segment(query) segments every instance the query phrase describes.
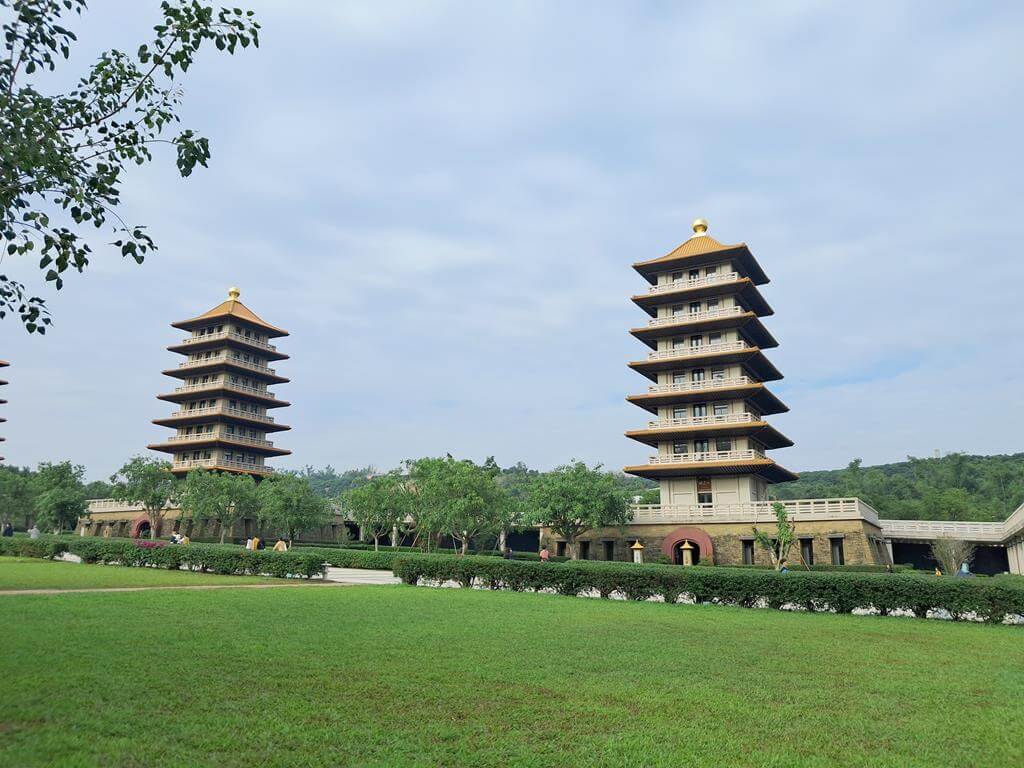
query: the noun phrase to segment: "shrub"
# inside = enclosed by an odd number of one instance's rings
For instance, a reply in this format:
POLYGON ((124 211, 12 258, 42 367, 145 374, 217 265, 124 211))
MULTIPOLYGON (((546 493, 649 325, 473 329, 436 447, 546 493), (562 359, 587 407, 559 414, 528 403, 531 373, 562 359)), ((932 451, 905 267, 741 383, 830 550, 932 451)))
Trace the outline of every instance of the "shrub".
POLYGON ((790 604, 811 611, 849 612, 859 608, 875 608, 885 614, 904 609, 924 618, 931 610, 945 609, 956 621, 973 614, 988 622, 1001 622, 1009 615, 1024 615, 1024 590, 998 579, 912 578, 872 573, 796 572, 781 574, 769 569, 664 566, 580 561, 560 564, 524 562, 474 556, 414 555, 396 554, 392 570, 404 583, 415 585, 427 580, 454 581, 464 586, 484 586, 496 589, 552 589, 559 594, 573 596, 592 591, 605 598, 617 592, 632 600, 644 600, 659 594, 668 602, 676 602, 682 594, 691 596, 696 601, 751 607, 763 603, 776 609, 790 604))

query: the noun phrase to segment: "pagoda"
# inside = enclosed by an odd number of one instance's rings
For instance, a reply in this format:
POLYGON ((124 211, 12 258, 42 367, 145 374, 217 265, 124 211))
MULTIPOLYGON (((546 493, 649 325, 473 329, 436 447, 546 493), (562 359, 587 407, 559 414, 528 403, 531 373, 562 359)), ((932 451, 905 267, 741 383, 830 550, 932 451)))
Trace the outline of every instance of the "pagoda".
MULTIPOLYGON (((6 361, 0 360, 0 368, 4 368, 9 366, 9 363, 6 361)), ((7 385, 8 383, 6 380, 0 379, 0 385, 7 385)), ((7 400, 0 397, 0 404, 6 404, 7 400)), ((0 417, 0 423, 6 422, 6 417, 0 417)), ((6 437, 0 436, 0 442, 5 441, 6 437)), ((4 456, 0 456, 0 461, 4 460, 4 456)))
POLYGON ((768 423, 764 417, 789 410, 766 386, 783 377, 763 352, 778 345, 760 319, 773 312, 757 288, 769 280, 745 244, 724 245, 709 235, 707 222, 698 218, 693 225, 694 235, 667 255, 632 265, 652 285, 647 292, 631 299, 650 316, 648 323, 629 332, 651 349, 645 359, 630 362, 628 366, 652 381, 646 393, 628 396, 627 400, 647 410, 654 418, 644 428, 628 431, 627 436, 658 450, 645 465, 625 467, 627 473, 659 481, 662 511, 686 512, 714 518, 715 512, 734 513, 760 507, 768 498, 768 484, 795 480, 797 476, 777 464, 765 451, 789 446, 793 443, 768 423))
POLYGON ((190 332, 188 338, 166 349, 186 357, 186 361, 162 373, 183 382, 171 392, 158 395, 158 399, 178 404, 179 410, 152 423, 174 429, 175 434, 162 443, 148 445, 150 449, 172 454, 172 471, 180 477, 195 468, 250 474, 258 479, 274 472, 265 462, 266 458, 291 454, 266 439, 269 433, 291 429, 268 415, 268 411, 290 405, 267 389, 271 385, 289 382, 267 364, 289 358, 268 341, 289 334, 285 331, 265 322, 239 300, 240 289, 231 287, 227 300, 205 313, 189 320, 172 323, 172 327, 190 332))

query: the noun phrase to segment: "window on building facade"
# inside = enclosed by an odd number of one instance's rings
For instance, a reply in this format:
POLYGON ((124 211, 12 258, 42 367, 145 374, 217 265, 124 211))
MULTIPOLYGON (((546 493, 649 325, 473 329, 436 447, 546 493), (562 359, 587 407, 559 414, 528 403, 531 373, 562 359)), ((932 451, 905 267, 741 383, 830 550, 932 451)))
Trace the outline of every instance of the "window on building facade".
POLYGON ((689 272, 689 280, 696 280, 700 278, 701 274, 699 269, 690 269, 689 272))
POLYGON ((708 344, 718 344, 722 342, 723 338, 723 333, 719 332, 708 333, 708 344))
POLYGON ((708 299, 706 303, 706 308, 709 310, 713 310, 719 308, 720 304, 720 300, 716 298, 708 299))
POLYGON ((671 312, 672 316, 677 316, 683 314, 685 310, 685 305, 673 305, 671 308, 671 312))
POLYGON ((800 539, 800 550, 803 563, 809 566, 814 564, 813 539, 807 538, 800 539))
POLYGON ((705 275, 709 276, 717 273, 718 269, 717 265, 711 265, 705 268, 705 275))
POLYGON ((614 559, 615 544, 614 540, 605 540, 603 542, 604 560, 609 561, 613 561, 614 559))
POLYGON ((566 541, 556 541, 556 556, 560 557, 564 557, 566 554, 566 541))
POLYGON ((691 380, 695 382, 705 381, 705 369, 693 369, 691 372, 691 380))
POLYGON ((728 403, 715 403, 713 406, 713 414, 716 416, 724 416, 729 414, 729 407, 728 403))
POLYGON ((693 417, 698 418, 706 417, 708 411, 706 402, 692 405, 692 413, 693 417))
POLYGON ((673 454, 679 455, 682 454, 687 454, 688 448, 688 443, 684 441, 674 441, 673 444, 673 454))
POLYGON ((715 443, 716 451, 722 452, 731 451, 733 446, 731 438, 725 437, 717 437, 715 443))
POLYGON ((712 379, 717 380, 724 380, 726 377, 726 368, 722 367, 711 368, 711 373, 712 379))
POLYGON ((712 484, 710 477, 698 477, 696 480, 697 503, 701 505, 709 505, 713 504, 712 484))
POLYGON ((744 565, 754 565, 754 540, 742 540, 742 561, 744 565))
POLYGON ((685 348, 686 344, 686 340, 682 338, 674 338, 671 343, 672 345, 672 349, 678 349, 685 348))
POLYGON ((685 419, 687 416, 687 410, 685 406, 681 407, 674 407, 672 413, 674 419, 685 419))
POLYGON ((845 563, 844 555, 843 538, 830 538, 831 559, 833 565, 844 565, 845 563))
POLYGON ((684 275, 683 271, 678 271, 671 273, 671 282, 678 282, 682 280, 684 275))
POLYGON ((700 301, 690 302, 689 307, 689 311, 692 315, 700 312, 702 308, 702 305, 700 301))
POLYGON ((579 558, 585 560, 590 559, 590 541, 578 541, 579 558))
POLYGON ((681 383, 685 383, 687 379, 685 371, 676 371, 672 373, 672 379, 673 383, 677 384, 681 383))
POLYGON ((693 447, 694 453, 708 453, 710 447, 709 440, 705 438, 706 439, 698 439, 693 441, 693 447))
POLYGON ((690 337, 690 344, 691 348, 697 348, 703 346, 703 336, 699 335, 695 335, 690 337))

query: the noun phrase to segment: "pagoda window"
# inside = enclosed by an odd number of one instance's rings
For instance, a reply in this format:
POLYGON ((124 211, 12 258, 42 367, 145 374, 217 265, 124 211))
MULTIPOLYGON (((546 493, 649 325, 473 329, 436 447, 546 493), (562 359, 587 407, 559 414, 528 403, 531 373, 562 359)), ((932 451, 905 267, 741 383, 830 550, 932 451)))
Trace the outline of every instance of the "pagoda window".
POLYGON ((803 563, 809 566, 814 564, 813 539, 809 538, 801 538, 800 543, 800 552, 803 563))
POLYGON ((692 406, 692 414, 695 418, 699 418, 707 416, 707 404, 696 404, 692 406))
POLYGON ((671 315, 674 316, 682 315, 684 312, 684 305, 673 305, 671 308, 671 315))
POLYGON ((227 425, 226 430, 227 428, 227 434, 231 435, 235 434, 235 429, 234 425, 227 425))
POLYGON ((685 371, 676 371, 672 373, 672 381, 677 384, 681 383, 685 383, 687 379, 685 371))
POLYGON ((682 338, 674 338, 671 343, 673 349, 680 349, 686 347, 686 340, 682 338))
POLYGON ((683 280, 684 273, 681 271, 677 271, 670 274, 672 275, 670 277, 671 282, 679 282, 683 280))
POLYGON ((754 540, 742 540, 742 561, 744 565, 754 565, 754 540))
POLYGON ((708 344, 717 344, 722 342, 722 333, 718 332, 708 334, 708 344))
POLYGON ((726 377, 726 369, 723 367, 711 368, 711 378, 714 380, 724 380, 726 377))
POLYGON ((200 457, 200 451, 194 451, 193 454, 193 459, 198 460, 200 457))
POLYGON ((711 265, 705 268, 705 276, 711 276, 717 274, 718 269, 717 265, 711 265))
POLYGON ((702 303, 698 301, 689 303, 689 310, 691 314, 695 314, 700 312, 702 308, 702 303))
POLYGON ((700 277, 700 269, 690 269, 689 272, 689 280, 698 280, 700 277))
POLYGON ((203 458, 205 459, 209 459, 213 456, 212 455, 210 451, 204 451, 203 454, 203 458))
POLYGON ((703 345, 703 335, 695 335, 690 337, 690 348, 697 348, 703 345))
POLYGON ((693 369, 691 372, 691 380, 694 382, 700 382, 705 380, 705 369, 702 368, 698 369, 693 369))
POLYGON ((700 505, 709 505, 713 504, 712 483, 710 477, 698 477, 696 480, 697 502, 700 505))
POLYGON ((687 409, 684 407, 677 407, 673 409, 673 419, 687 419, 687 409))
POLYGON ((710 452, 710 448, 709 439, 702 439, 694 440, 693 447, 694 453, 701 453, 705 454, 710 452))
POLYGON ((724 452, 731 451, 733 447, 731 438, 723 437, 718 437, 715 446, 717 452, 724 452))
POLYGON ((830 538, 830 544, 831 560, 833 565, 844 565, 845 563, 843 540, 840 536, 835 538, 830 538))
POLYGON ((724 416, 729 414, 730 410, 728 403, 714 403, 713 406, 713 415, 718 416, 724 416))
POLYGON ((708 311, 719 307, 720 303, 719 299, 716 298, 712 299, 708 299, 706 304, 708 311))
POLYGON ((678 441, 672 443, 673 454, 678 455, 686 455, 688 452, 688 443, 684 441, 678 441))

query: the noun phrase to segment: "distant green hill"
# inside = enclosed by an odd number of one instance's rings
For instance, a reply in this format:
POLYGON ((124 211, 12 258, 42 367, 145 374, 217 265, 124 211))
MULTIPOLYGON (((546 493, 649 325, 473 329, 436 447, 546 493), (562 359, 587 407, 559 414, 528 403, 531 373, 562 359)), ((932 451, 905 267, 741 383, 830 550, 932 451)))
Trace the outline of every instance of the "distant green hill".
POLYGON ((860 459, 855 459, 844 469, 801 472, 799 481, 772 486, 772 495, 780 499, 843 497, 859 497, 879 511, 883 517, 901 519, 1002 521, 1024 502, 1024 453, 1010 455, 979 456, 953 453, 940 458, 920 459, 911 456, 904 462, 862 467, 860 459))

